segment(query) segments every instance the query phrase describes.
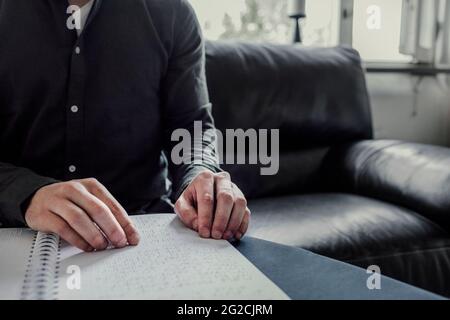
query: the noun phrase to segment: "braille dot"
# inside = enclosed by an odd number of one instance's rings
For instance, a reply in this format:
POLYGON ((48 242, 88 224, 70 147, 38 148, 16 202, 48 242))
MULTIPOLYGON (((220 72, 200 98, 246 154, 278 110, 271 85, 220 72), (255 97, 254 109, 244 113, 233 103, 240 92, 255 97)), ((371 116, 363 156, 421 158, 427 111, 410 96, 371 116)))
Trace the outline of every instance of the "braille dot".
POLYGON ((70 166, 69 167, 69 172, 73 173, 76 172, 77 169, 76 166, 72 165, 70 166))
POLYGON ((71 112, 73 113, 77 113, 79 110, 78 106, 75 105, 71 107, 71 112))
POLYGON ((77 55, 80 54, 81 50, 80 47, 77 46, 75 49, 75 52, 77 55))

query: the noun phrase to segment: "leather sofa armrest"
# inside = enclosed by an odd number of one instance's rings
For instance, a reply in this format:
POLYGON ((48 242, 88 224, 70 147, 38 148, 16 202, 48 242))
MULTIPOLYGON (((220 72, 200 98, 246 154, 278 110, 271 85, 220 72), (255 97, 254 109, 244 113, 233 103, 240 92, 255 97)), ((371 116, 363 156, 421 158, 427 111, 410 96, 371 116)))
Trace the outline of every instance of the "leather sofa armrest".
POLYGON ((441 147, 388 140, 362 141, 354 144, 332 148, 326 161, 326 175, 332 187, 389 202, 409 208, 426 217, 437 222, 446 227, 450 226, 450 149, 441 147))

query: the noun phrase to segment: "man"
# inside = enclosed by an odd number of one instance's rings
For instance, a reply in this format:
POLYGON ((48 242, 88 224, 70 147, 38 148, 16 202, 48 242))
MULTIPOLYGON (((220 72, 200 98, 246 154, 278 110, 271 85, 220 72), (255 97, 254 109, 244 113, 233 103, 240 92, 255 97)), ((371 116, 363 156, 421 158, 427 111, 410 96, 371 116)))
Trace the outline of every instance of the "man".
POLYGON ((86 251, 106 249, 109 242, 118 247, 139 244, 139 235, 126 213, 174 212, 168 201, 171 189, 177 213, 186 226, 196 230, 201 237, 219 239, 242 238, 248 227, 250 215, 244 195, 226 173, 221 172, 216 161, 209 157, 201 162, 176 165, 164 156, 174 147, 170 133, 182 127, 193 133, 194 121, 202 121, 204 131, 213 128, 204 70, 204 47, 200 29, 194 13, 187 0, 69 0, 0 0, 0 219, 4 227, 26 225, 36 230, 56 233, 70 243, 86 251), (69 5, 79 6, 80 26, 71 29, 69 5), (172 188, 167 183, 168 173, 172 182, 172 188))

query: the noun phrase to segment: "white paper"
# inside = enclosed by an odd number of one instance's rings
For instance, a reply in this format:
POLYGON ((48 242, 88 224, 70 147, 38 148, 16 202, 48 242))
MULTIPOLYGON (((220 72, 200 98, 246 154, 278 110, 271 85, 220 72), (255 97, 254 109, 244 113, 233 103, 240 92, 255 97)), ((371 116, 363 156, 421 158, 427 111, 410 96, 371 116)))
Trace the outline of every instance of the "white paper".
POLYGON ((92 253, 83 253, 66 245, 61 249, 58 299, 214 299, 237 299, 241 300, 258 299, 289 299, 286 295, 243 256, 228 242, 201 238, 194 232, 184 227, 175 215, 146 215, 132 218, 141 235, 141 243, 137 246, 92 253))

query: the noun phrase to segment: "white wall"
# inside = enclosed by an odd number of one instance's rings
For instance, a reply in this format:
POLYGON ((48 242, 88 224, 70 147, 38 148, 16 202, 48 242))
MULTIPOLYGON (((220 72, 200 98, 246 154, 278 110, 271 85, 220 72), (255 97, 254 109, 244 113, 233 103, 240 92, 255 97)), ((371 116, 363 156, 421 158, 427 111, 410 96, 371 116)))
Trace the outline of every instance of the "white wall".
POLYGON ((439 145, 450 146, 450 92, 448 83, 445 78, 427 77, 421 77, 404 74, 386 74, 368 73, 367 78, 368 86, 371 98, 375 137, 381 139, 398 139, 415 142, 439 145))

